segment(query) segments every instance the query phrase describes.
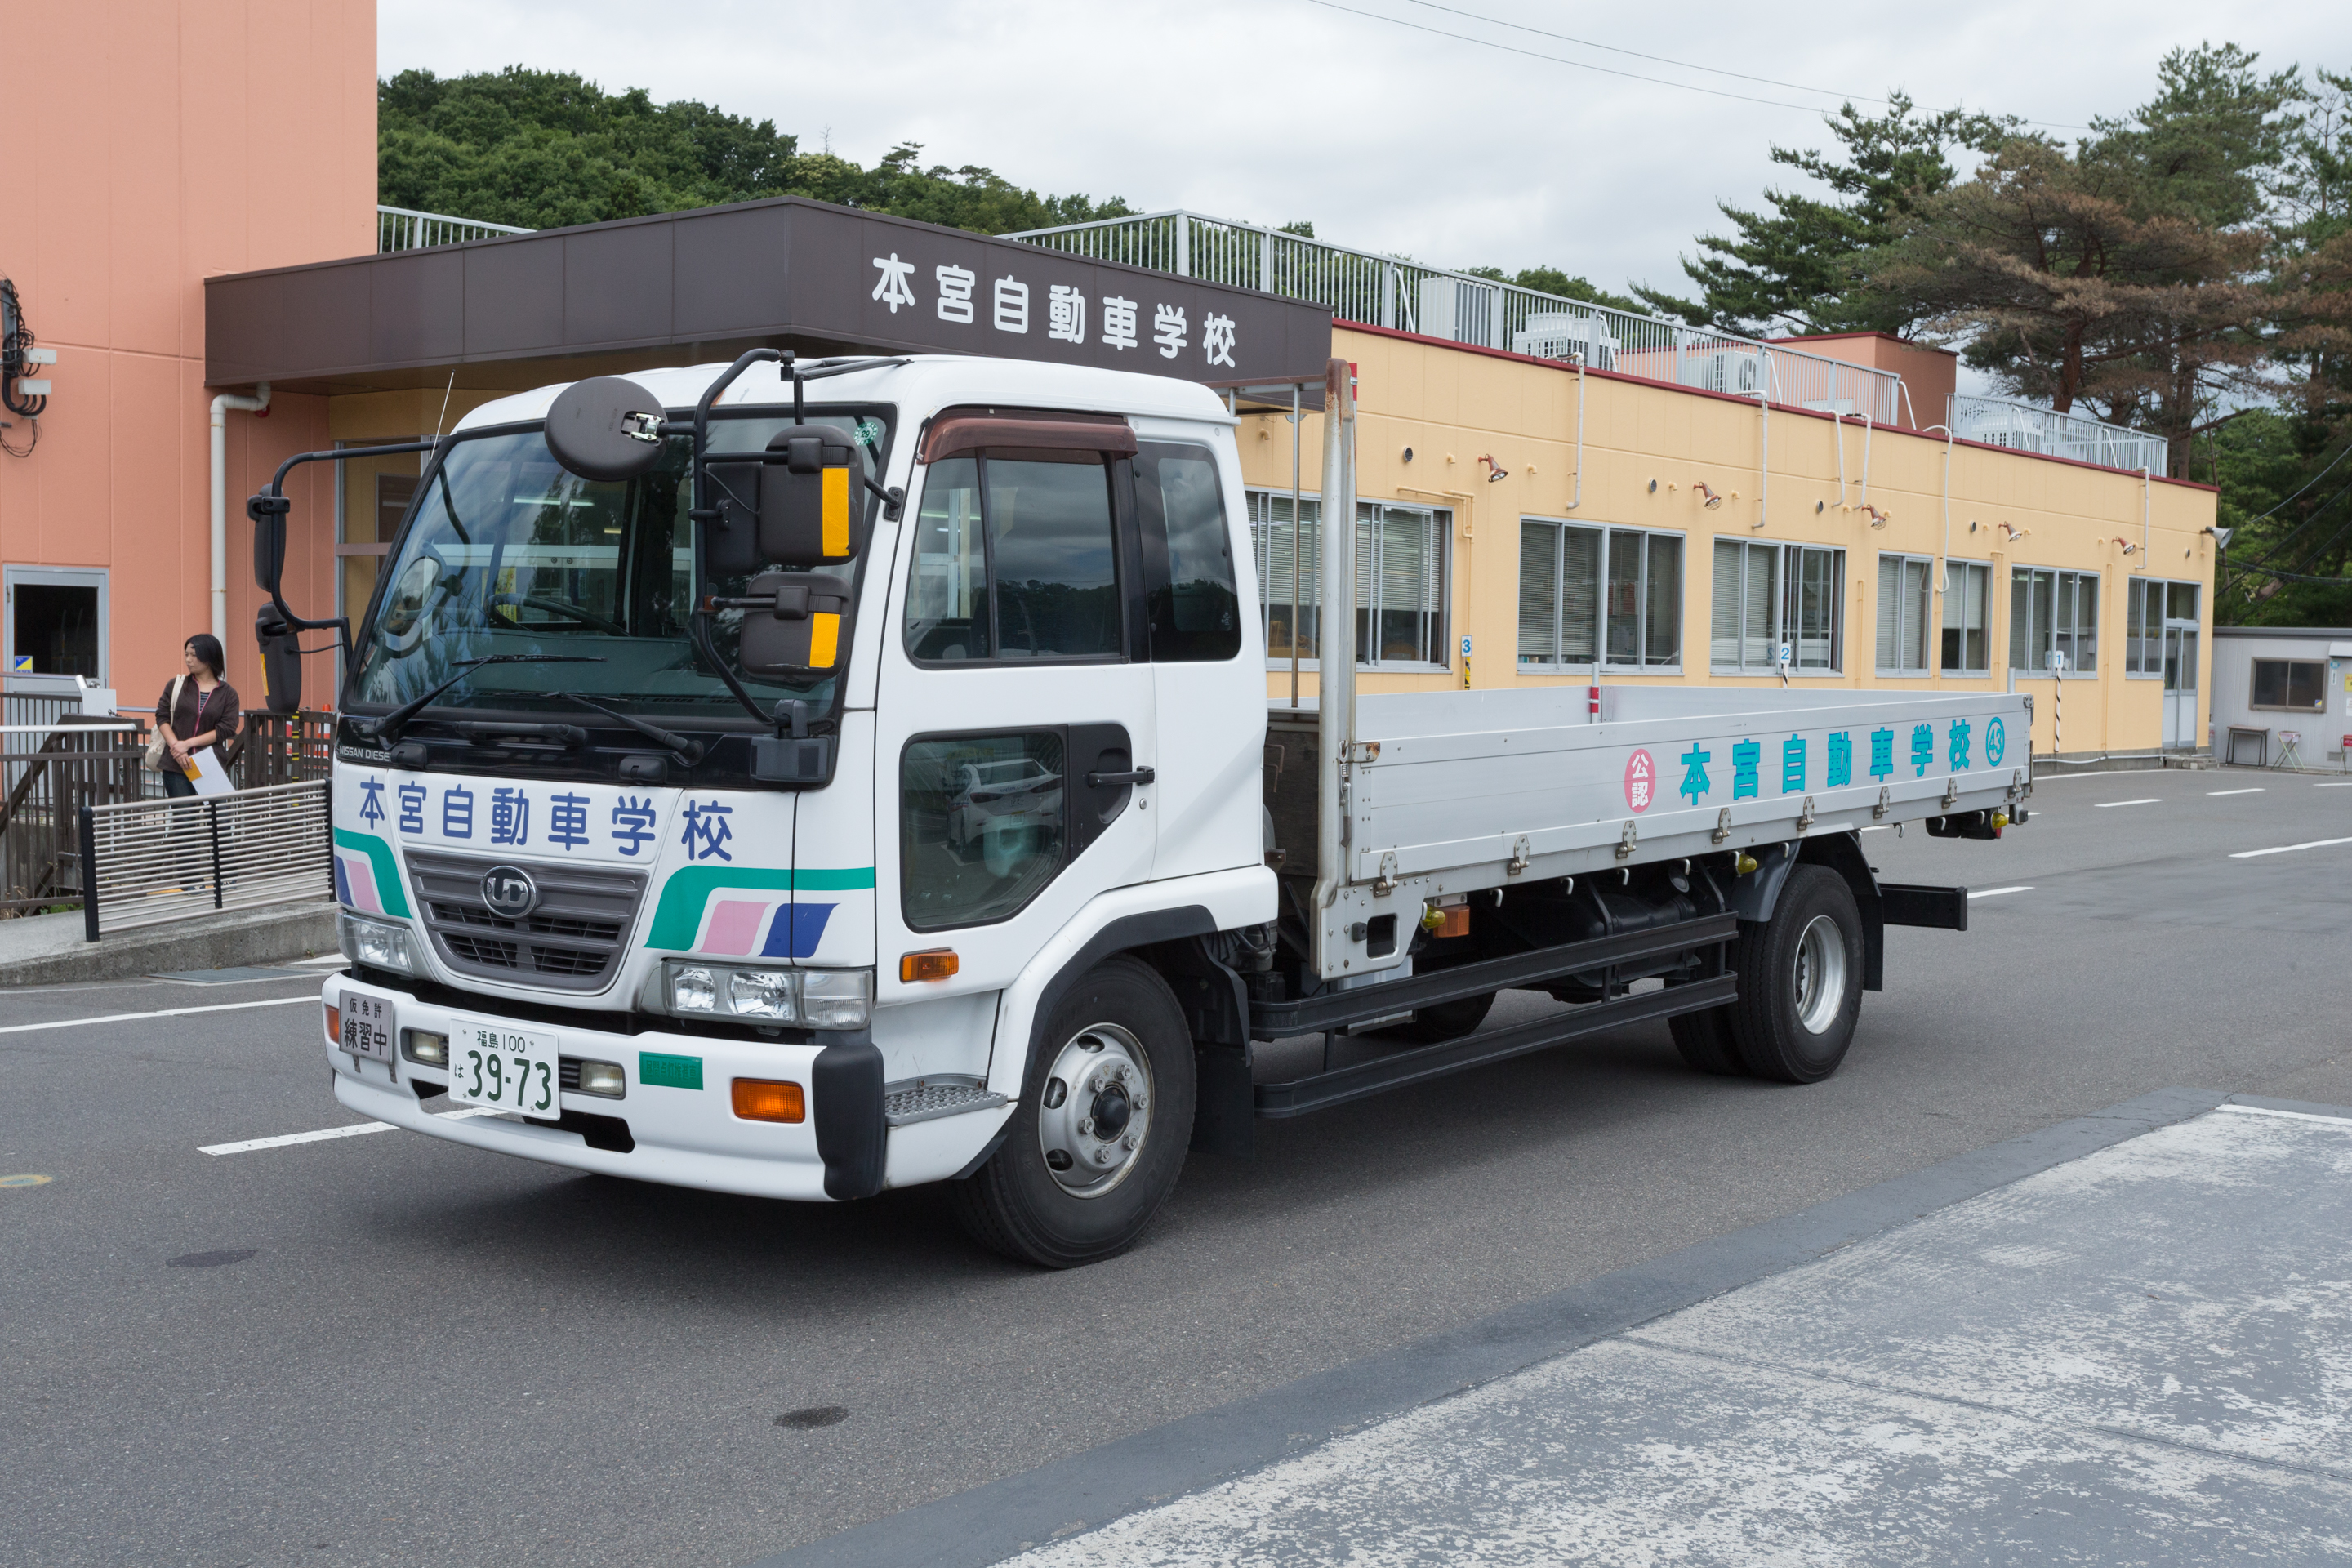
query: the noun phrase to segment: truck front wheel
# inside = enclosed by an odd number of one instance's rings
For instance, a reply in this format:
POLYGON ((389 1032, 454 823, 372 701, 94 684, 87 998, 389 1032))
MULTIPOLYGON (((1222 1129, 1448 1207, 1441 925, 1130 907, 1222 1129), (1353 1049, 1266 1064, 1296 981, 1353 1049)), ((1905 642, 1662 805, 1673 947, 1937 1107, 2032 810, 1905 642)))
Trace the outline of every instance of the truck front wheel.
POLYGON ((1140 963, 1122 956, 1096 967, 1057 1005, 1034 1056, 1003 1142, 982 1169, 950 1188, 953 1212, 975 1241, 1005 1256, 1047 1268, 1073 1268, 1111 1257, 1132 1245, 1176 1184, 1190 1139, 1195 1096, 1192 1040, 1181 1012, 1162 978, 1140 963))
POLYGON ((1864 972, 1864 937, 1858 908, 1845 879, 1824 867, 1801 864, 1790 872, 1767 923, 1743 922, 1732 951, 1740 993, 1731 1008, 1731 1033, 1747 1070, 1759 1078, 1799 1084, 1820 1081, 1836 1071, 1848 1049, 1858 1020, 1864 972))

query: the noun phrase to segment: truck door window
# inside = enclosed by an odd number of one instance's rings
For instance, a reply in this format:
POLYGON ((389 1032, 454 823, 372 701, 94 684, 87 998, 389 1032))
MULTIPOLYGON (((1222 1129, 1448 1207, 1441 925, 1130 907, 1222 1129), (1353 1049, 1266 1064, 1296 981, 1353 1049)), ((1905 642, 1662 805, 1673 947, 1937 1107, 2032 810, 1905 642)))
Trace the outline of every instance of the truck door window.
POLYGON ((1066 858, 1065 742, 1056 731, 925 739, 909 743, 903 753, 900 794, 904 919, 911 930, 925 931, 999 921, 1016 912, 1053 879, 1066 858))
POLYGON ((1151 659, 1162 662, 1223 660, 1235 657, 1241 649, 1241 617, 1236 577, 1221 484, 1213 455, 1206 448, 1144 444, 1134 462, 1139 531, 1151 659))
POLYGON ((906 637, 909 655, 927 661, 1077 659, 1118 657, 1122 626, 1108 468, 1094 454, 1036 453, 943 459, 929 468, 919 518, 917 552, 907 602, 906 637))

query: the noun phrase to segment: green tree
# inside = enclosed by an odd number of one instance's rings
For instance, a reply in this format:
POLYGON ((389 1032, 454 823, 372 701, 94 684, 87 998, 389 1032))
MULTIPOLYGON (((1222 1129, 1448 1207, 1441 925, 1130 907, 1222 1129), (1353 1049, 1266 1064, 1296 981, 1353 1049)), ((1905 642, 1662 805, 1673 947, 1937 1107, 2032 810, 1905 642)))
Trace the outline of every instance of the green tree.
POLYGON ((1646 307, 1637 300, 1601 289, 1580 275, 1570 275, 1557 268, 1539 266, 1507 274, 1498 267, 1472 267, 1462 269, 1467 274, 1585 302, 1635 313, 1646 313, 1646 307))
POLYGON ((1922 319, 1899 298, 1864 288, 1870 256, 1895 238, 1923 199, 1950 187, 1956 175, 1948 155, 1952 149, 1988 149, 2016 129, 2016 121, 1956 110, 1920 116, 1909 96, 1896 90, 1883 116, 1864 116, 1850 103, 1824 121, 1843 149, 1838 154, 1771 146, 1771 161, 1798 170, 1829 189, 1830 199, 1790 191, 1766 191, 1768 212, 1717 202, 1736 233, 1699 237, 1700 258, 1682 259, 1683 271, 1700 288, 1696 301, 1643 286, 1633 291, 1646 306, 1693 323, 1756 337, 1779 330, 1809 332, 1881 331, 1909 337, 1922 319))
POLYGON ((379 83, 379 200, 391 205, 541 229, 786 195, 798 195, 981 232, 996 233, 1122 215, 1130 210, 1118 197, 1098 205, 1086 195, 1042 196, 977 165, 918 167, 920 144, 902 143, 870 170, 825 152, 806 153, 770 121, 754 121, 690 100, 656 105, 642 89, 610 94, 576 74, 510 68, 443 79, 425 70, 404 71, 379 83))

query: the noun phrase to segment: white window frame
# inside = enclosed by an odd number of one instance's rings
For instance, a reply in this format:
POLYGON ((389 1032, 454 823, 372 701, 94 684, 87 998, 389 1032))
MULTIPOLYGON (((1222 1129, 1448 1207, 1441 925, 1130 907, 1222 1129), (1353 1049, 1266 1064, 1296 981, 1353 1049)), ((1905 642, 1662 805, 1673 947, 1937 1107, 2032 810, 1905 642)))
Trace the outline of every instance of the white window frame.
POLYGON ((1689 538, 1684 531, 1622 526, 1604 522, 1573 521, 1537 514, 1523 514, 1519 519, 1520 568, 1523 572, 1525 531, 1529 525, 1552 528, 1556 542, 1551 598, 1553 658, 1549 661, 1528 662, 1519 647, 1517 574, 1514 578, 1513 669, 1523 675, 1570 674, 1591 668, 1592 660, 1569 661, 1562 657, 1566 595, 1564 535, 1570 530, 1599 534, 1594 586, 1594 645, 1603 671, 1641 674, 1679 674, 1685 666, 1685 613, 1690 565, 1689 538), (1651 598, 1649 579, 1650 537, 1675 540, 1681 561, 1680 582, 1674 604, 1675 652, 1673 659, 1652 662, 1644 650, 1633 663, 1612 659, 1608 650, 1610 612, 1607 605, 1612 538, 1619 533, 1643 537, 1640 570, 1635 579, 1635 643, 1638 649, 1647 650, 1651 598))
MULTIPOLYGON (((2158 613, 2152 628, 2145 619, 2140 620, 2138 637, 2133 634, 2135 610, 2145 616, 2145 600, 2150 588, 2160 589, 2168 604, 2171 588, 2186 587, 2198 596, 2195 615, 2189 618, 2200 620, 2201 629, 2203 584, 2195 581, 2135 575, 2127 580, 2124 626, 2125 652, 2124 677, 2127 679, 2161 681, 2164 678, 2163 637, 2170 619, 2168 613, 2158 613), (2145 668, 2141 668, 2140 642, 2147 642, 2153 651, 2145 668)), ((2305 710, 2284 710, 2288 711, 2309 711, 2305 710)))
MULTIPOLYGON (((1374 603, 1350 606, 1370 616, 1365 641, 1372 658, 1358 660, 1357 669, 1365 672, 1448 673, 1454 655, 1452 595, 1455 570, 1453 508, 1359 498, 1357 526, 1370 534, 1370 549, 1359 551, 1356 567, 1359 584, 1370 584, 1374 603), (1438 577, 1434 609, 1441 620, 1436 643, 1447 657, 1443 663, 1381 659, 1378 656, 1377 634, 1383 549, 1382 531, 1378 525, 1384 510, 1423 514, 1433 521, 1438 542, 1430 558, 1438 577)), ((1259 582, 1262 633, 1275 605, 1288 605, 1288 576, 1276 586, 1270 567, 1271 542, 1276 525, 1272 503, 1290 501, 1292 491, 1246 486, 1245 500, 1253 553, 1259 582)), ((1318 492, 1300 491, 1301 510, 1311 503, 1317 514, 1313 568, 1301 574, 1299 605, 1301 612, 1315 611, 1319 627, 1321 498, 1318 492)), ((1285 672, 1293 667, 1289 655, 1275 655, 1269 647, 1266 669, 1285 672)), ((1310 672, 1319 668, 1318 658, 1302 655, 1297 668, 1310 672)))
MULTIPOLYGON (((1936 668, 1940 676, 1962 679, 1988 678, 1992 674, 1990 608, 1994 598, 1992 563, 1946 557, 1943 580, 1937 595, 1941 602, 1932 626, 1937 638, 1936 668), (1955 574, 1970 572, 1981 574, 1984 586, 1981 629, 1985 660, 1979 667, 1944 665, 1941 649, 1943 632, 1950 628, 1948 605, 1957 595, 1965 605, 1965 594, 1954 595, 1955 574)), ((1963 623, 1960 647, 1965 649, 1967 626, 1963 623)))
POLYGON ((1932 679, 1940 662, 1940 628, 1933 557, 1895 552, 1880 552, 1877 555, 1879 574, 1874 630, 1874 666, 1876 676, 1892 679, 1932 679), (1895 645, 1898 659, 1906 649, 1906 630, 1916 630, 1922 660, 1920 666, 1887 665, 1877 659, 1880 640, 1890 608, 1897 614, 1895 645), (1898 584, 1909 567, 1917 566, 1922 574, 1919 614, 1924 624, 1916 628, 1907 627, 1899 617, 1908 606, 1909 594, 1900 589, 1891 596, 1885 590, 1885 568, 1891 564, 1896 566, 1898 584))
MULTIPOLYGON (((1774 625, 1765 637, 1769 650, 1781 641, 1790 617, 1792 598, 1801 591, 1797 575, 1789 569, 1791 553, 1816 552, 1830 556, 1831 660, 1827 666, 1806 666, 1793 659, 1787 672, 1790 679, 1840 678, 1844 672, 1844 574, 1847 552, 1843 546, 1751 539, 1742 536, 1711 535, 1707 565, 1710 595, 1707 626, 1709 669, 1713 675, 1773 678, 1780 674, 1779 666, 1769 658, 1761 666, 1743 662, 1723 663, 1714 659, 1717 548, 1726 543, 1742 546, 1742 588, 1749 562, 1759 549, 1778 552, 1781 563, 1780 586, 1774 625)), ((1744 618, 1735 633, 1734 645, 1743 649, 1749 639, 1744 618)), ((1734 597, 1743 618, 1748 596, 1738 591, 1734 597)), ((1787 637, 1798 660, 1802 655, 1796 637, 1787 637)))
MULTIPOLYGON (((2054 673, 2048 665, 2048 656, 2055 650, 2057 634, 2054 609, 2059 593, 2069 578, 2074 581, 2076 597, 2071 602, 2074 612, 2069 622, 2078 638, 2080 631, 2079 596, 2081 582, 2088 580, 2096 594, 2103 574, 2099 572, 2013 564, 2009 569, 2011 586, 2011 622, 2005 640, 2011 672, 2021 678, 2052 679, 2054 673), (2053 579, 2053 620, 2033 653, 2040 668, 2029 668, 2014 664, 2016 591, 2021 580, 2028 583, 2028 601, 2032 598, 2031 578, 2043 574, 2053 579)), ((2095 677, 2102 673, 2095 663, 2086 671, 2077 658, 2071 660, 2063 674, 2067 677, 2082 674, 2095 677)), ((2095 608, 2090 623, 2095 651, 2102 640, 2099 611, 2095 608)))
MULTIPOLYGON (((9 563, 0 574, 5 580, 0 597, 5 599, 5 625, 0 625, 0 641, 12 655, 16 644, 16 588, 28 585, 97 589, 97 672, 91 683, 100 689, 112 689, 110 660, 110 568, 57 567, 9 563)), ((48 673, 7 676, 6 689, 22 693, 76 690, 72 676, 48 673)), ((177 648, 169 666, 158 678, 159 688, 178 668, 177 648)))

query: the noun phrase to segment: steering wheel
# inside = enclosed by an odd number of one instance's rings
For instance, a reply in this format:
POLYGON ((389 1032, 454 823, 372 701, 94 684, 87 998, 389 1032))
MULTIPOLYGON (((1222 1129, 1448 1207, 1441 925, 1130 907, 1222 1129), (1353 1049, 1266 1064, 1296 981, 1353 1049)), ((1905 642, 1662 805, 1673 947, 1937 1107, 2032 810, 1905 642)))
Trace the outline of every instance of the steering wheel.
MULTIPOLYGON (((495 594, 490 596, 491 606, 512 605, 534 608, 564 616, 582 624, 614 636, 627 636, 625 627, 573 604, 531 595, 507 594, 495 594)), ((522 629, 520 622, 510 616, 506 618, 510 626, 522 629)))

